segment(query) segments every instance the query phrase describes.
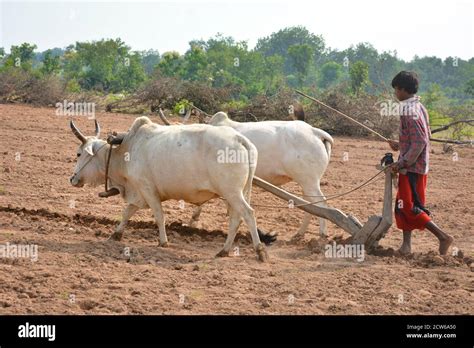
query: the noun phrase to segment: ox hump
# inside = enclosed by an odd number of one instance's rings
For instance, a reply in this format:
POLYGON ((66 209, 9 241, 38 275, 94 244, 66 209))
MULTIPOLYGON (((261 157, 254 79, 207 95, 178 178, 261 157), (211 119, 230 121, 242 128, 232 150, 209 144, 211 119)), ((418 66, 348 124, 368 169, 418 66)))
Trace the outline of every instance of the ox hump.
POLYGON ((229 117, 228 116, 225 112, 221 111, 219 112, 218 112, 214 115, 212 117, 210 121, 209 120, 209 124, 213 125, 217 125, 228 122, 229 121, 229 117))
POLYGON ((138 129, 144 125, 148 125, 153 123, 152 122, 149 118, 145 116, 141 116, 141 117, 136 118, 130 129, 129 134, 135 134, 138 130, 138 129))

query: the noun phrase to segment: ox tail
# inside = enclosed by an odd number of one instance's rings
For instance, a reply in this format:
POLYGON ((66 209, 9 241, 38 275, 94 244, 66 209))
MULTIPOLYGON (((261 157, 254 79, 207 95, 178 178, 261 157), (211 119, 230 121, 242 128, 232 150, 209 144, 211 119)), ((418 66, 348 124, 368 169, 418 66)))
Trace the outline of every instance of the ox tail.
POLYGON ((253 179, 255 171, 257 165, 258 153, 256 147, 245 137, 239 134, 238 133, 237 138, 240 144, 247 150, 248 154, 249 175, 246 183, 244 187, 244 191, 246 195, 247 202, 250 204, 251 192, 253 179))
POLYGON ((316 128, 313 127, 313 132, 323 143, 325 147, 328 158, 328 162, 329 162, 331 154, 333 143, 334 145, 334 140, 330 134, 320 129, 316 128))
MULTIPOLYGON (((251 194, 253 179, 257 164, 258 157, 258 153, 256 147, 245 137, 239 134, 237 136, 240 144, 247 150, 249 158, 249 173, 247 181, 244 187, 245 198, 250 206, 251 194)), ((278 234, 274 232, 270 232, 270 233, 262 231, 261 229, 257 227, 257 231, 260 239, 264 244, 269 245, 276 241, 278 234)))
POLYGON ((127 135, 129 138, 134 136, 135 134, 139 129, 139 128, 143 126, 143 125, 152 124, 152 122, 149 118, 145 116, 141 116, 141 117, 136 118, 129 131, 127 135))

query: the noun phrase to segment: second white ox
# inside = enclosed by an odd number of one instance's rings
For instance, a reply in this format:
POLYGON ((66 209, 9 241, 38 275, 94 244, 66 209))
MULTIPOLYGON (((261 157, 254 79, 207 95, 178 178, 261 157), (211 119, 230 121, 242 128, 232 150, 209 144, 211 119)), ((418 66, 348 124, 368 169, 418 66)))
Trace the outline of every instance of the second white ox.
MULTIPOLYGON (((256 147, 258 151, 258 161, 255 175, 275 185, 279 186, 291 181, 298 183, 301 187, 307 201, 323 201, 324 196, 320 188, 320 181, 329 163, 333 139, 327 132, 313 127, 302 121, 268 121, 240 123, 232 120, 223 112, 217 112, 208 123, 215 126, 225 126, 233 128, 250 140, 256 147)), ((311 220, 311 215, 306 213, 303 221, 295 237, 299 238, 303 236, 311 220)), ((326 219, 320 218, 320 235, 326 235, 326 219)), ((202 208, 198 206, 193 215, 194 224, 198 219, 202 208)), ((319 205, 326 206, 325 202, 320 202, 319 205)))
MULTIPOLYGON (((110 186, 118 188, 127 205, 123 212, 122 220, 111 238, 120 240, 127 222, 138 209, 151 207, 158 225, 160 246, 166 246, 168 241, 165 229, 165 220, 161 202, 171 199, 182 200, 198 205, 216 197, 222 197, 227 201, 230 217, 229 232, 222 251, 216 256, 228 256, 242 218, 248 226, 259 260, 264 261, 267 257, 264 245, 260 242, 253 210, 249 204, 251 190, 257 156, 257 150, 249 140, 229 127, 219 128, 206 125, 173 126, 169 127, 154 124, 146 117, 139 117, 134 122, 120 147, 113 149, 109 169, 110 186), (231 164, 219 160, 219 153, 224 150, 237 152, 242 160, 231 164)), ((96 122, 96 136, 85 137, 71 120, 71 128, 82 143, 77 152, 78 160, 74 174, 70 180, 72 186, 81 187, 85 184, 95 186, 105 182, 106 154, 110 145, 98 138, 99 126, 96 122)))

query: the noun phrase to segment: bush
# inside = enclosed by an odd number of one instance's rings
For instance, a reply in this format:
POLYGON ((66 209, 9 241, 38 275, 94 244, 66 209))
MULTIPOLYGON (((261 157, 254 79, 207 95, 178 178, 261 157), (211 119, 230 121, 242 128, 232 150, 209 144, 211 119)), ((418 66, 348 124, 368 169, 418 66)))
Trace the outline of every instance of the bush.
POLYGON ((10 68, 4 70, 0 72, 0 102, 7 102, 22 101, 23 91, 29 83, 30 79, 29 75, 26 71, 14 68, 10 68))
POLYGON ((183 99, 174 105, 173 109, 173 113, 183 116, 187 113, 186 112, 191 105, 191 104, 187 99, 183 99))
POLYGON ((223 104, 232 100, 232 95, 237 94, 238 90, 236 87, 231 88, 229 87, 223 87, 217 88, 208 86, 196 81, 184 81, 179 91, 180 95, 180 98, 189 100, 192 104, 210 114, 220 111, 223 104))
POLYGON ((11 67, 13 68, 7 68, 0 72, 0 102, 20 102, 44 106, 52 106, 63 99, 65 95, 65 84, 60 78, 54 75, 48 75, 44 76, 40 74, 11 67))
MULTIPOLYGON (((368 95, 361 97, 346 94, 347 86, 341 85, 340 87, 326 91, 317 98, 327 105, 345 114, 366 125, 386 137, 392 137, 398 130, 399 118, 395 116, 383 116, 381 113, 381 102, 387 102, 391 97, 382 95, 378 96, 368 95)), ((321 105, 311 102, 306 108, 307 122, 328 131, 332 134, 354 136, 366 136, 372 133, 331 110, 321 105)))
POLYGON ((66 83, 66 91, 70 93, 79 93, 81 92, 81 88, 79 83, 77 79, 73 78, 66 83))
POLYGON ((35 105, 50 106, 54 106, 57 102, 62 100, 65 96, 64 92, 65 88, 64 83, 57 76, 49 75, 51 76, 46 76, 35 79, 31 85, 27 89, 27 98, 25 98, 25 103, 30 103, 35 105))
POLYGON ((263 95, 259 95, 253 98, 243 107, 237 103, 233 104, 236 108, 229 107, 228 112, 229 116, 234 119, 240 121, 245 121, 258 119, 259 121, 266 120, 286 120, 290 118, 289 109, 295 100, 294 92, 286 88, 281 89, 275 94, 271 96, 263 95))
POLYGON ((179 78, 158 76, 149 81, 135 93, 131 95, 123 100, 106 105, 108 111, 141 107, 155 113, 159 108, 168 109, 173 109, 179 103, 184 100, 209 113, 218 112, 223 104, 231 100, 232 89, 226 88, 216 88, 210 87, 195 81, 184 81, 179 78))

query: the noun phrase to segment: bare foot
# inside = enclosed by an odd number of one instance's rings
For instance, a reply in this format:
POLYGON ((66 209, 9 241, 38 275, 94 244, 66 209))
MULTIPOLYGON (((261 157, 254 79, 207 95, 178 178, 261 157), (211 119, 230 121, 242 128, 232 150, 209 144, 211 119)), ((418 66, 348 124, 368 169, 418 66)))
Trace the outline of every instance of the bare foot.
POLYGON ((399 250, 398 250, 401 255, 406 256, 410 254, 411 254, 411 247, 410 245, 402 244, 402 245, 399 250))
POLYGON ((454 239, 452 236, 448 235, 447 238, 447 239, 440 241, 439 247, 439 251, 440 255, 446 255, 447 252, 452 243, 453 243, 454 239))

